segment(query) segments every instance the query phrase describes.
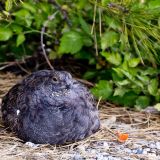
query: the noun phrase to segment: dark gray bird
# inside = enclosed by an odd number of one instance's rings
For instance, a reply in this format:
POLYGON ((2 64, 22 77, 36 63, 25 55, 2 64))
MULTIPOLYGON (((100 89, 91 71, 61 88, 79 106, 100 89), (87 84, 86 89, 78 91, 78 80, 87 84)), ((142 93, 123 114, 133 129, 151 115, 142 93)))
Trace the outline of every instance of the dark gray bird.
POLYGON ((100 126, 100 123, 97 110, 92 96, 86 87, 74 79, 72 77, 68 72, 64 71, 47 70, 43 70, 33 73, 28 76, 21 82, 15 85, 5 96, 2 101, 2 118, 4 122, 4 125, 17 134, 17 136, 25 141, 29 141, 35 143, 44 144, 42 143, 57 144, 63 144, 67 142, 72 142, 80 140, 92 134, 98 130, 100 126))

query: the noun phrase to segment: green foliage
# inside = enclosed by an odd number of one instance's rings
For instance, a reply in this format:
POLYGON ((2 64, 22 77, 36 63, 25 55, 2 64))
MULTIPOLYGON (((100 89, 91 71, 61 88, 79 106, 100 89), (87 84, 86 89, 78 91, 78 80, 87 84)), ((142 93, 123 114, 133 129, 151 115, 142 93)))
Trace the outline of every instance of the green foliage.
POLYGON ((109 31, 105 32, 101 39, 101 46, 102 50, 104 50, 108 48, 109 47, 111 47, 118 42, 119 38, 117 33, 112 31, 107 32, 109 31))
MULTIPOLYGON (((106 60, 112 64, 113 64, 111 74, 112 78, 113 79, 105 82, 107 83, 111 83, 114 87, 113 92, 108 96, 105 98, 115 103, 120 104, 126 106, 136 106, 136 108, 143 108, 154 102, 159 102, 159 101, 160 93, 158 92, 159 88, 158 78, 157 76, 160 71, 160 70, 148 67, 140 66, 140 58, 132 58, 128 59, 129 55, 127 55, 127 54, 120 58, 116 58, 116 60, 120 59, 123 61, 118 61, 118 63, 112 63, 111 59, 106 58, 106 60)), ((100 90, 102 90, 103 94, 102 94, 104 98, 104 92, 108 93, 108 86, 99 87, 97 88, 99 89, 95 90, 100 84, 101 80, 94 89, 92 89, 94 95, 100 97, 100 90)), ((115 55, 112 57, 115 57, 116 54, 111 53, 109 56, 115 55)), ((108 54, 110 53, 106 53, 104 54, 108 54)))
POLYGON ((144 108, 148 106, 149 106, 150 100, 151 99, 147 96, 139 96, 136 100, 136 107, 139 109, 144 108))
POLYGON ((0 27, 0 41, 6 41, 10 39, 8 38, 11 38, 13 33, 12 32, 10 28, 4 27, 0 27))
POLYGON ((25 37, 23 33, 21 34, 19 34, 17 38, 16 45, 17 43, 17 47, 25 41, 25 37))
POLYGON ((11 0, 6 0, 5 5, 5 9, 7 12, 11 10, 13 5, 13 1, 11 0))
POLYGON ((98 97, 102 97, 102 99, 106 99, 109 98, 109 95, 110 97, 113 91, 113 87, 112 83, 108 82, 110 81, 100 80, 99 83, 95 86, 96 87, 92 89, 92 91, 94 94, 95 95, 98 97))
POLYGON ((101 52, 102 56, 104 56, 109 63, 116 65, 120 65, 121 63, 121 59, 122 61, 121 55, 118 53, 114 53, 102 52, 102 54, 101 52))
POLYGON ((64 54, 70 54, 76 58, 88 60, 88 64, 92 66, 92 70, 88 70, 84 75, 84 78, 96 81, 96 86, 91 90, 97 98, 101 97, 112 102, 126 106, 134 106, 139 109, 160 102, 159 68, 160 60, 160 35, 159 37, 160 29, 160 0, 145 0, 143 3, 138 0, 129 1, 107 0, 101 0, 97 1, 93 0, 78 0, 68 1, 56 0, 57 4, 50 4, 47 0, 35 1, 28 0, 23 2, 16 0, 8 0, 2 1, 3 5, 0 15, 0 61, 8 61, 11 54, 14 59, 19 59, 25 56, 30 55, 40 46, 40 36, 42 28, 45 26, 44 41, 50 52, 48 53, 50 58, 60 57, 64 54))
POLYGON ((159 111, 160 111, 160 103, 158 103, 153 107, 156 109, 159 111))
POLYGON ((72 31, 64 33, 61 39, 60 47, 59 49, 59 53, 69 53, 73 54, 76 53, 81 50, 81 49, 83 45, 83 38, 79 33, 74 31, 72 31))

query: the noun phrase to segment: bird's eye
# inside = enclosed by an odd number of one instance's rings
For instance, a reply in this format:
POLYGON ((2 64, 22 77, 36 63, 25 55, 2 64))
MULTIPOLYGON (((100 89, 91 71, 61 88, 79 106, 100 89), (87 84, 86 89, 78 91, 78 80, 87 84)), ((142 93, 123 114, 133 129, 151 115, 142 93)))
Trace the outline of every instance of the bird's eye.
POLYGON ((55 77, 54 77, 51 79, 55 82, 58 82, 58 79, 55 77))

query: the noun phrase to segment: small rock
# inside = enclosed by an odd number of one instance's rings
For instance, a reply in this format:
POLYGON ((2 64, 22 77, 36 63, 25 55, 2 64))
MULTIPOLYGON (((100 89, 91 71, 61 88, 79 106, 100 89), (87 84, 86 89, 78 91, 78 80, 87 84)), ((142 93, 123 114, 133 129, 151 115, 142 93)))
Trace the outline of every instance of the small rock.
POLYGON ((109 153, 103 152, 102 153, 105 160, 109 155, 109 153))
POLYGON ((137 149, 136 155, 137 154, 143 154, 143 150, 144 149, 141 148, 137 149))
POLYGON ((156 148, 160 150, 160 142, 156 142, 156 148))
POLYGON ((143 154, 148 154, 149 151, 150 153, 150 148, 144 148, 143 150, 143 154))
POLYGON ((153 149, 156 148, 156 144, 152 143, 148 146, 153 149))
POLYGON ((109 146, 107 142, 104 142, 103 145, 105 148, 105 149, 109 149, 109 146))
POLYGON ((96 157, 97 160, 104 160, 104 158, 102 154, 98 153, 96 157))
POLYGON ((32 148, 36 148, 40 145, 39 144, 35 144, 31 142, 27 142, 24 144, 32 148))
POLYGON ((90 150, 91 155, 92 154, 96 154, 96 150, 95 149, 91 149, 93 150, 90 150))
POLYGON ((132 150, 132 153, 137 154, 142 154, 143 153, 143 149, 141 148, 136 149, 132 150))
POLYGON ((92 145, 96 146, 94 145, 99 146, 103 146, 104 144, 104 142, 102 141, 98 142, 97 142, 92 145))
POLYGON ((125 148, 124 151, 125 152, 129 154, 132 152, 129 148, 125 148))
POLYGON ((131 148, 134 149, 140 148, 142 146, 138 144, 132 144, 131 148))
POLYGON ((83 160, 84 159, 80 154, 76 154, 75 156, 74 154, 73 160, 83 160))
POLYGON ((85 153, 83 152, 87 152, 85 150, 85 146, 81 145, 77 147, 79 151, 85 153))

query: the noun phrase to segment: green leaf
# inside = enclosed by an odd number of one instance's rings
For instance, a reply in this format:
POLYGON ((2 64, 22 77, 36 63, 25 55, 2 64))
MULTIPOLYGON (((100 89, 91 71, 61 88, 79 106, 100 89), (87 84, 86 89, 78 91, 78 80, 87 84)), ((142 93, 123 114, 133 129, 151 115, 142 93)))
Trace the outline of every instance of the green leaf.
POLYGON ((103 6, 107 6, 110 1, 111 0, 102 0, 101 2, 103 6))
POLYGON ((152 9, 159 8, 160 6, 160 1, 158 0, 151 0, 153 1, 149 1, 148 5, 149 3, 149 8, 152 9))
POLYGON ((22 31, 23 30, 21 26, 14 24, 12 24, 11 27, 13 32, 17 33, 15 34, 20 34, 22 31))
POLYGON ((78 32, 74 31, 70 31, 65 33, 64 33, 61 39, 61 41, 59 49, 59 53, 70 53, 74 54, 79 51, 80 51, 83 46, 83 41, 82 37, 78 32))
POLYGON ((122 100, 125 107, 126 106, 133 106, 135 103, 136 98, 137 100, 138 95, 132 91, 128 91, 130 92, 125 93, 125 95, 124 95, 122 100))
POLYGON ((89 5, 87 3, 90 1, 86 0, 81 0, 76 2, 76 6, 78 10, 82 10, 84 8, 86 8, 84 7, 89 5))
POLYGON ((119 87, 117 87, 114 91, 113 97, 114 96, 118 96, 123 97, 125 93, 129 91, 130 90, 125 88, 119 87))
POLYGON ((156 103, 158 104, 154 105, 154 108, 158 110, 159 112, 160 110, 160 103, 156 103))
POLYGON ((101 46, 102 50, 104 50, 108 48, 108 47, 112 47, 115 43, 117 43, 119 39, 119 35, 115 32, 111 31, 107 32, 106 33, 102 35, 101 42, 101 46))
POLYGON ((132 90, 134 92, 138 95, 141 93, 142 93, 142 91, 146 92, 145 91, 144 89, 142 90, 143 89, 135 84, 132 84, 130 88, 130 90, 132 90))
POLYGON ((79 15, 79 22, 83 30, 89 35, 91 35, 91 27, 89 25, 89 23, 88 25, 84 19, 83 19, 81 15, 79 15))
POLYGON ((128 61, 127 62, 131 59, 132 54, 127 52, 125 52, 124 55, 124 61, 128 61))
POLYGON ((149 83, 149 79, 150 80, 148 76, 138 75, 137 73, 136 77, 140 80, 146 85, 150 84, 149 83))
POLYGON ((116 82, 117 85, 121 86, 125 86, 130 84, 132 83, 128 80, 127 79, 120 81, 116 82))
POLYGON ((106 99, 110 96, 111 96, 113 91, 113 87, 112 83, 108 82, 110 81, 100 80, 98 84, 97 83, 95 87, 91 89, 92 93, 97 97, 102 97, 102 99, 106 99))
POLYGON ((36 10, 35 5, 29 3, 23 2, 22 4, 23 8, 24 8, 32 12, 32 13, 36 13, 36 10))
POLYGON ((160 72, 158 70, 152 67, 149 67, 140 74, 145 75, 156 75, 160 72))
POLYGON ((18 35, 16 43, 17 47, 25 41, 25 38, 24 33, 23 35, 22 33, 18 35))
POLYGON ((149 106, 150 100, 150 98, 146 96, 139 96, 136 101, 136 107, 137 109, 141 109, 146 107, 149 106))
POLYGON ((11 29, 0 26, 0 41, 6 41, 10 39, 12 37, 12 33, 11 29))
POLYGON ((16 16, 16 21, 18 24, 22 23, 22 25, 27 25, 29 28, 31 26, 33 17, 28 10, 24 9, 22 9, 12 14, 15 16, 16 16))
POLYGON ((88 80, 94 78, 96 76, 96 72, 94 71, 87 71, 83 76, 83 78, 88 80))
POLYGON ((118 68, 112 68, 114 72, 115 71, 116 74, 121 78, 125 77, 124 76, 122 72, 121 73, 121 68, 117 67, 118 68))
POLYGON ((105 51, 101 52, 102 56, 103 56, 107 59, 106 60, 112 64, 116 65, 117 66, 121 64, 122 59, 120 54, 118 53, 114 53, 104 52, 105 51))
POLYGON ((38 3, 37 4, 37 8, 38 8, 44 12, 45 13, 49 14, 53 14, 54 13, 50 11, 52 11, 52 5, 49 3, 47 2, 45 3, 41 2, 43 3, 40 2, 38 3))
POLYGON ((130 92, 126 92, 123 97, 119 96, 115 96, 109 97, 109 101, 110 100, 115 103, 118 104, 126 106, 131 106, 132 108, 135 104, 135 100, 137 99, 138 95, 132 91, 128 91, 130 92))
MULTIPOLYGON (((45 20, 45 17, 40 14, 36 14, 34 15, 36 28, 39 29, 41 28, 45 20)), ((48 22, 48 24, 49 24, 49 23, 48 22)))
POLYGON ((133 75, 128 72, 130 71, 125 70, 120 68, 121 72, 129 79, 133 81, 135 80, 134 76, 133 75))
POLYGON ((156 78, 151 80, 149 85, 148 86, 148 90, 151 95, 156 96, 158 89, 158 80, 156 78))
POLYGON ((118 81, 122 81, 123 79, 123 74, 122 77, 117 74, 114 70, 111 70, 111 73, 113 81, 117 82, 118 81))
POLYGON ((133 58, 129 60, 128 63, 129 67, 132 67, 133 68, 137 66, 140 62, 140 58, 133 58))
POLYGON ((111 18, 113 17, 105 16, 105 20, 106 24, 110 27, 108 28, 113 28, 115 30, 120 30, 121 29, 121 25, 120 24, 117 20, 118 19, 111 18))
POLYGON ((86 60, 84 59, 88 60, 92 60, 91 59, 95 60, 92 54, 93 53, 91 53, 86 50, 82 50, 80 51, 74 55, 75 59, 81 59, 86 60))
POLYGON ((93 42, 90 36, 87 35, 83 35, 82 38, 84 46, 85 46, 89 47, 93 45, 93 42))
POLYGON ((11 10, 13 5, 13 0, 6 0, 5 5, 5 9, 7 12, 11 10))
POLYGON ((156 102, 160 102, 160 89, 158 89, 158 90, 155 97, 156 102))

